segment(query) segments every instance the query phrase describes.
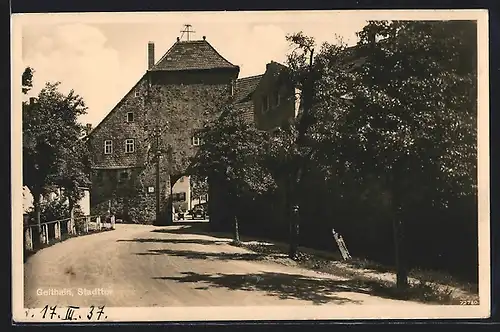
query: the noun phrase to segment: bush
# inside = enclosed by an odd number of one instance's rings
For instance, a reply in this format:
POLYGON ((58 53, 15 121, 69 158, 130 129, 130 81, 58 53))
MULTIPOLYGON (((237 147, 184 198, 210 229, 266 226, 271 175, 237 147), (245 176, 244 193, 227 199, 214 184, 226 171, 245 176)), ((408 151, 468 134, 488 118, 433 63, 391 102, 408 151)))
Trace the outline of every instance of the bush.
MULTIPOLYGON (((40 209, 40 219, 41 223, 49 221, 62 219, 69 218, 69 211, 67 205, 62 202, 58 201, 51 201, 47 202, 42 202, 40 209)), ((28 212, 29 223, 34 224, 37 222, 35 210, 33 206, 28 212)))
MULTIPOLYGON (((66 202, 58 200, 54 200, 52 201, 42 202, 41 207, 41 211, 40 219, 41 223, 45 222, 70 218, 70 213, 68 205, 66 202)), ((27 212, 29 223, 34 225, 36 222, 36 216, 34 208, 32 208, 27 212)), ((80 217, 84 215, 79 205, 75 205, 74 210, 74 217, 80 217)))

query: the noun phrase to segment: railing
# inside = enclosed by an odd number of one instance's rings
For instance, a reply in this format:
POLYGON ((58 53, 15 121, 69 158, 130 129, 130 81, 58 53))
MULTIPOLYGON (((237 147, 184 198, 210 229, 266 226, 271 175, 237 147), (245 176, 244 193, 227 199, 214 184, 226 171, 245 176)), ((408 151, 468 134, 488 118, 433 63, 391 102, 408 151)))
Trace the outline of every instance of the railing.
POLYGON ((115 229, 115 216, 110 216, 109 221, 106 217, 103 222, 100 216, 90 216, 70 218, 45 222, 40 224, 24 225, 24 241, 26 250, 32 250, 43 245, 47 245, 53 242, 61 239, 63 235, 77 235, 86 234, 92 231, 100 231, 104 229, 115 229))

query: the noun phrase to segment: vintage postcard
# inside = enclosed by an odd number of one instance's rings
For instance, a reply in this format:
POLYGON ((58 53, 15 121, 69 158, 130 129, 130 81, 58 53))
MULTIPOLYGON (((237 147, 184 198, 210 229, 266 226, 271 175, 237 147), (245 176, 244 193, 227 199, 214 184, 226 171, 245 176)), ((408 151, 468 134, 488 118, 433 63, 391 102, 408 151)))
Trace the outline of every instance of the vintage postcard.
POLYGON ((350 11, 188 12, 41 14, 17 14, 12 16, 12 217, 13 318, 15 322, 67 322, 75 323, 169 321, 479 318, 490 316, 488 14, 486 10, 382 11, 350 11))

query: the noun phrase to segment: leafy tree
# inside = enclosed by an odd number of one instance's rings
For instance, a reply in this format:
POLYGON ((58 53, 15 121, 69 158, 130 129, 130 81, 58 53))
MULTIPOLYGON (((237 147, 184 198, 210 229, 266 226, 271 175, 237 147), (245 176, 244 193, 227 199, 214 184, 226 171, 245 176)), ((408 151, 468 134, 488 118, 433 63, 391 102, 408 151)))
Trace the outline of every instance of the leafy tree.
POLYGON ((199 198, 207 195, 208 193, 208 182, 206 177, 200 177, 195 174, 190 177, 190 181, 192 193, 192 197, 195 198, 199 198))
POLYGON ((242 109, 227 106, 222 112, 220 116, 213 122, 204 127, 200 132, 200 136, 202 143, 198 152, 192 160, 193 170, 198 176, 208 177, 214 180, 221 190, 227 193, 228 199, 227 205, 234 221, 234 240, 239 242, 238 221, 238 216, 245 207, 244 200, 254 198, 275 187, 273 178, 268 170, 263 165, 263 160, 266 153, 268 140, 267 133, 257 130, 254 125, 246 120, 242 109))
POLYGON ((290 78, 300 92, 301 109, 297 118, 291 122, 289 127, 285 127, 272 138, 271 153, 276 164, 275 174, 286 174, 285 184, 286 200, 284 216, 290 221, 290 246, 289 255, 292 259, 296 256, 298 241, 298 226, 299 218, 290 214, 292 207, 299 205, 299 198, 305 174, 318 152, 313 143, 314 141, 311 132, 318 120, 318 104, 320 100, 336 101, 333 96, 323 92, 338 88, 331 84, 327 90, 319 83, 327 84, 322 78, 326 73, 337 73, 342 72, 344 63, 339 61, 335 62, 329 61, 345 49, 345 44, 333 45, 326 43, 321 45, 319 52, 315 52, 316 43, 314 38, 306 36, 301 32, 287 36, 287 41, 295 47, 294 51, 289 54, 287 63, 289 68, 290 78))
POLYGON ((82 187, 86 187, 90 182, 90 175, 92 171, 91 166, 91 159, 88 147, 84 139, 80 139, 77 135, 79 126, 75 121, 75 132, 72 133, 72 141, 69 141, 61 150, 61 158, 59 162, 58 171, 54 178, 54 183, 59 187, 64 189, 64 195, 68 198, 70 215, 73 216, 75 204, 85 195, 82 187))
POLYGON ((34 72, 33 68, 29 67, 27 67, 24 71, 22 75, 22 92, 23 94, 27 94, 31 89, 33 86, 33 76, 34 72))
POLYGON ((79 115, 85 114, 86 108, 82 99, 72 91, 65 95, 57 90, 60 83, 47 83, 40 92, 35 103, 23 103, 23 184, 27 186, 34 198, 34 207, 37 221, 40 225, 40 201, 41 195, 51 190, 50 187, 54 185, 60 185, 66 189, 70 197, 78 196, 76 182, 81 182, 83 175, 81 168, 83 163, 79 157, 83 155, 84 149, 79 141, 83 128, 76 120, 79 115))
POLYGON ((398 21, 394 22, 370 22, 359 34, 360 42, 352 51, 356 59, 363 59, 362 64, 339 80, 328 83, 328 76, 323 76, 324 85, 323 94, 338 93, 339 86, 345 85, 349 99, 336 98, 320 100, 317 113, 325 119, 330 118, 335 122, 320 121, 313 135, 320 150, 331 149, 329 163, 340 173, 349 173, 361 184, 376 181, 387 195, 393 221, 397 270, 397 283, 399 288, 407 287, 408 267, 405 230, 405 220, 411 217, 408 212, 415 201, 425 199, 435 206, 447 207, 450 197, 474 196, 476 191, 476 46, 476 32, 475 23, 466 21, 436 22, 415 21, 409 22, 398 21))
POLYGON ((359 201, 366 199, 364 204, 387 206, 393 222, 399 288, 407 287, 408 261, 404 226, 419 204, 444 209, 461 197, 476 197, 476 185, 476 34, 475 23, 466 21, 436 22, 370 22, 359 34, 360 42, 355 47, 347 48, 343 45, 324 44, 314 56, 314 40, 300 33, 287 37, 297 48, 288 58, 295 83, 302 91, 301 96, 303 109, 292 129, 275 136, 275 156, 283 162, 278 173, 290 167, 287 173, 292 175, 290 194, 297 199, 302 177, 309 167, 320 167, 325 177, 342 198, 359 196, 359 201))

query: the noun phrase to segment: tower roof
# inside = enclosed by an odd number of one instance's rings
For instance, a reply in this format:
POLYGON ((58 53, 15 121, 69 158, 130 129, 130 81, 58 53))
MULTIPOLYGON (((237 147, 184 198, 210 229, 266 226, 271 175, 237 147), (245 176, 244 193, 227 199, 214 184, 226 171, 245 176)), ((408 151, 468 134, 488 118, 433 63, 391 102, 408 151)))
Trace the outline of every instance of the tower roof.
POLYGON ((239 69, 239 66, 234 65, 223 57, 204 39, 203 40, 187 41, 182 41, 178 40, 152 68, 151 71, 168 71, 191 70, 218 69, 221 68, 228 68, 239 69))

